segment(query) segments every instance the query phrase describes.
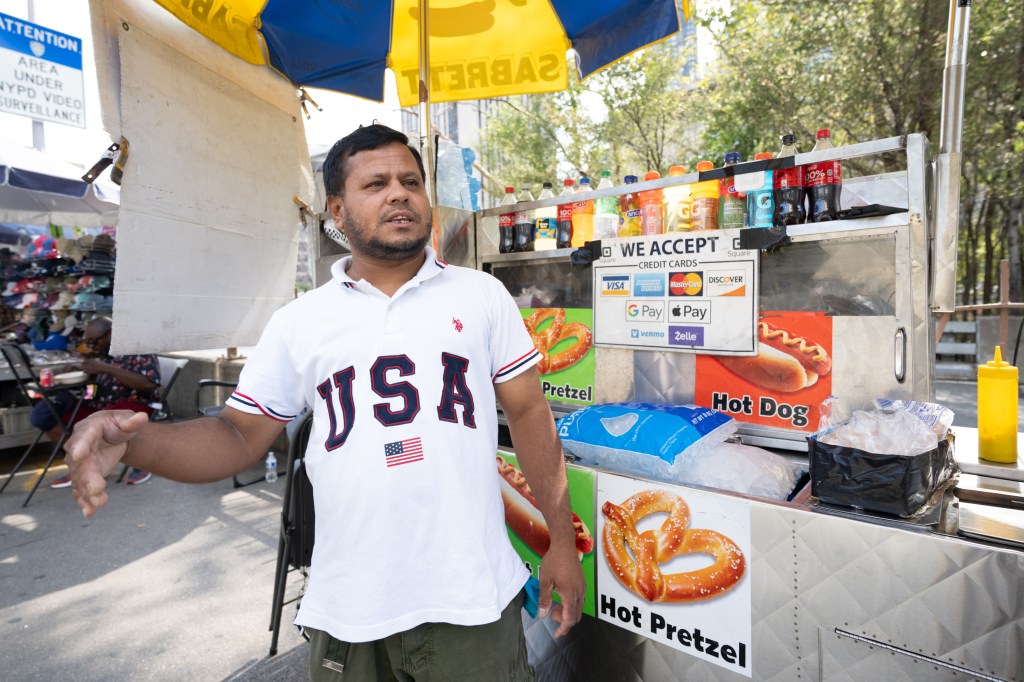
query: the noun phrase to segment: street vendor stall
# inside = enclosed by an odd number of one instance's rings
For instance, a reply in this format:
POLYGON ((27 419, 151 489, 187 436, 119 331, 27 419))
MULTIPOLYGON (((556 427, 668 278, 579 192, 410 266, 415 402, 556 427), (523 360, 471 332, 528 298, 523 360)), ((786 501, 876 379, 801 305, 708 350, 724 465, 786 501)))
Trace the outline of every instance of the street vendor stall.
MULTIPOLYGON (((551 679, 869 679, 1015 679, 1024 671, 1019 635, 1024 609, 1019 598, 1024 570, 1021 535, 998 530, 1009 522, 988 504, 1021 505, 1021 463, 1001 465, 978 460, 975 431, 955 429, 957 461, 970 475, 939 477, 914 504, 899 509, 911 484, 882 501, 863 488, 840 500, 850 486, 834 486, 834 469, 815 479, 807 438, 838 413, 869 409, 875 399, 929 402, 932 398, 933 319, 929 288, 931 269, 927 144, 922 134, 797 155, 791 164, 899 153, 905 170, 844 180, 842 209, 873 206, 880 215, 772 230, 719 230, 603 240, 581 251, 571 249, 505 254, 497 253, 497 208, 477 214, 477 265, 500 278, 520 303, 527 324, 542 332, 563 319, 591 327, 593 345, 575 364, 542 374, 542 383, 566 437, 580 406, 633 401, 664 405, 697 404, 734 417, 740 424, 732 440, 770 448, 810 475, 780 499, 713 477, 669 483, 654 469, 639 472, 621 451, 593 466, 569 465, 574 511, 590 529, 597 546, 583 560, 592 591, 588 614, 567 645, 553 643, 539 624, 529 630, 539 670, 562 670, 551 679), (619 509, 634 509, 637 532, 672 545, 664 508, 642 508, 653 494, 686 503, 689 529, 728 537, 746 569, 733 588, 706 599, 679 599, 635 589, 644 560, 635 546, 621 559, 619 509), (769 345, 763 330, 786 330, 793 339, 812 339, 830 360, 809 386, 780 387, 725 362, 730 357, 758 360, 752 351, 769 345)), ((660 554, 661 564, 647 562, 667 584, 720 558, 713 549, 680 556, 660 554)), ((714 179, 714 171, 634 184, 631 191, 665 188, 714 179)), ((867 469, 854 473, 869 486, 888 486, 877 460, 865 459, 867 469)), ((734 166, 736 176, 780 167, 777 160, 734 166)), ((551 198, 515 209, 535 209, 559 203, 551 198)), ((541 556, 524 548, 520 552, 535 567, 541 556)), ((622 192, 614 188, 593 192, 593 199, 622 192)), ((736 464, 722 454, 722 468, 736 464)))

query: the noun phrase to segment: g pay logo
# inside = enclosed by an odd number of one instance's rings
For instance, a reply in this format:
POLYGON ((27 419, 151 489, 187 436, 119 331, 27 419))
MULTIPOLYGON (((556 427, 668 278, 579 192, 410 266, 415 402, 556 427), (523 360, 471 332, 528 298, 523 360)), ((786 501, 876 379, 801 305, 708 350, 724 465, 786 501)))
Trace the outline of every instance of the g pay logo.
POLYGON ((705 294, 710 297, 735 296, 744 296, 746 293, 746 273, 742 271, 723 271, 719 272, 707 273, 705 277, 705 294))
POLYGON ((630 322, 664 322, 665 303, 662 301, 628 300, 626 307, 626 320, 630 322))
POLYGON ((629 275, 603 275, 601 285, 601 296, 629 296, 629 275))
POLYGON ((688 272, 674 272, 669 274, 669 296, 696 296, 701 295, 704 287, 703 271, 690 271, 688 272))

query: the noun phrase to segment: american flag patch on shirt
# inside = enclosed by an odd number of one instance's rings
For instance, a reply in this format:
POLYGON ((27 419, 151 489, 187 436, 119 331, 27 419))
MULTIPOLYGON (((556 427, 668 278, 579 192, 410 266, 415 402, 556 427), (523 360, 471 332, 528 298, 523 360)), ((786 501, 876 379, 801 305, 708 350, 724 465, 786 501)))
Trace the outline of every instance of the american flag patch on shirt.
POLYGON ((387 465, 390 467, 417 461, 423 460, 423 452, 421 439, 418 437, 385 444, 384 449, 387 465))

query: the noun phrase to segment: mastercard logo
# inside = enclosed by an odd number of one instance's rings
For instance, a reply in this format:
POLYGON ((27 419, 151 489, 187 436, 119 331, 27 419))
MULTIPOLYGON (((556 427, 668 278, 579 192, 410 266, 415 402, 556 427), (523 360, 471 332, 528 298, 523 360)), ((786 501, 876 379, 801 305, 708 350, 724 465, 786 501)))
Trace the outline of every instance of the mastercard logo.
POLYGON ((696 296, 701 294, 704 286, 703 277, 701 272, 692 271, 688 272, 671 273, 669 277, 669 292, 671 296, 696 296))

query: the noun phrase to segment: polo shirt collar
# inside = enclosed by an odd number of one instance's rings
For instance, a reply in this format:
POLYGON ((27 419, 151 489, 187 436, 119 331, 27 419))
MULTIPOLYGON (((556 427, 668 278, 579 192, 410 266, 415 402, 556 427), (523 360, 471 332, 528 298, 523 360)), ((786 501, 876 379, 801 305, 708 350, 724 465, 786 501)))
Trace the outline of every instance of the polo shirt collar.
MULTIPOLYGON (((421 267, 409 282, 402 286, 402 290, 411 286, 417 286, 421 283, 436 276, 448 267, 447 263, 438 259, 434 250, 429 245, 424 248, 425 258, 421 267)), ((373 286, 364 280, 355 281, 347 274, 347 270, 353 258, 349 255, 337 260, 331 267, 332 278, 345 288, 360 290, 364 287, 373 286)))

